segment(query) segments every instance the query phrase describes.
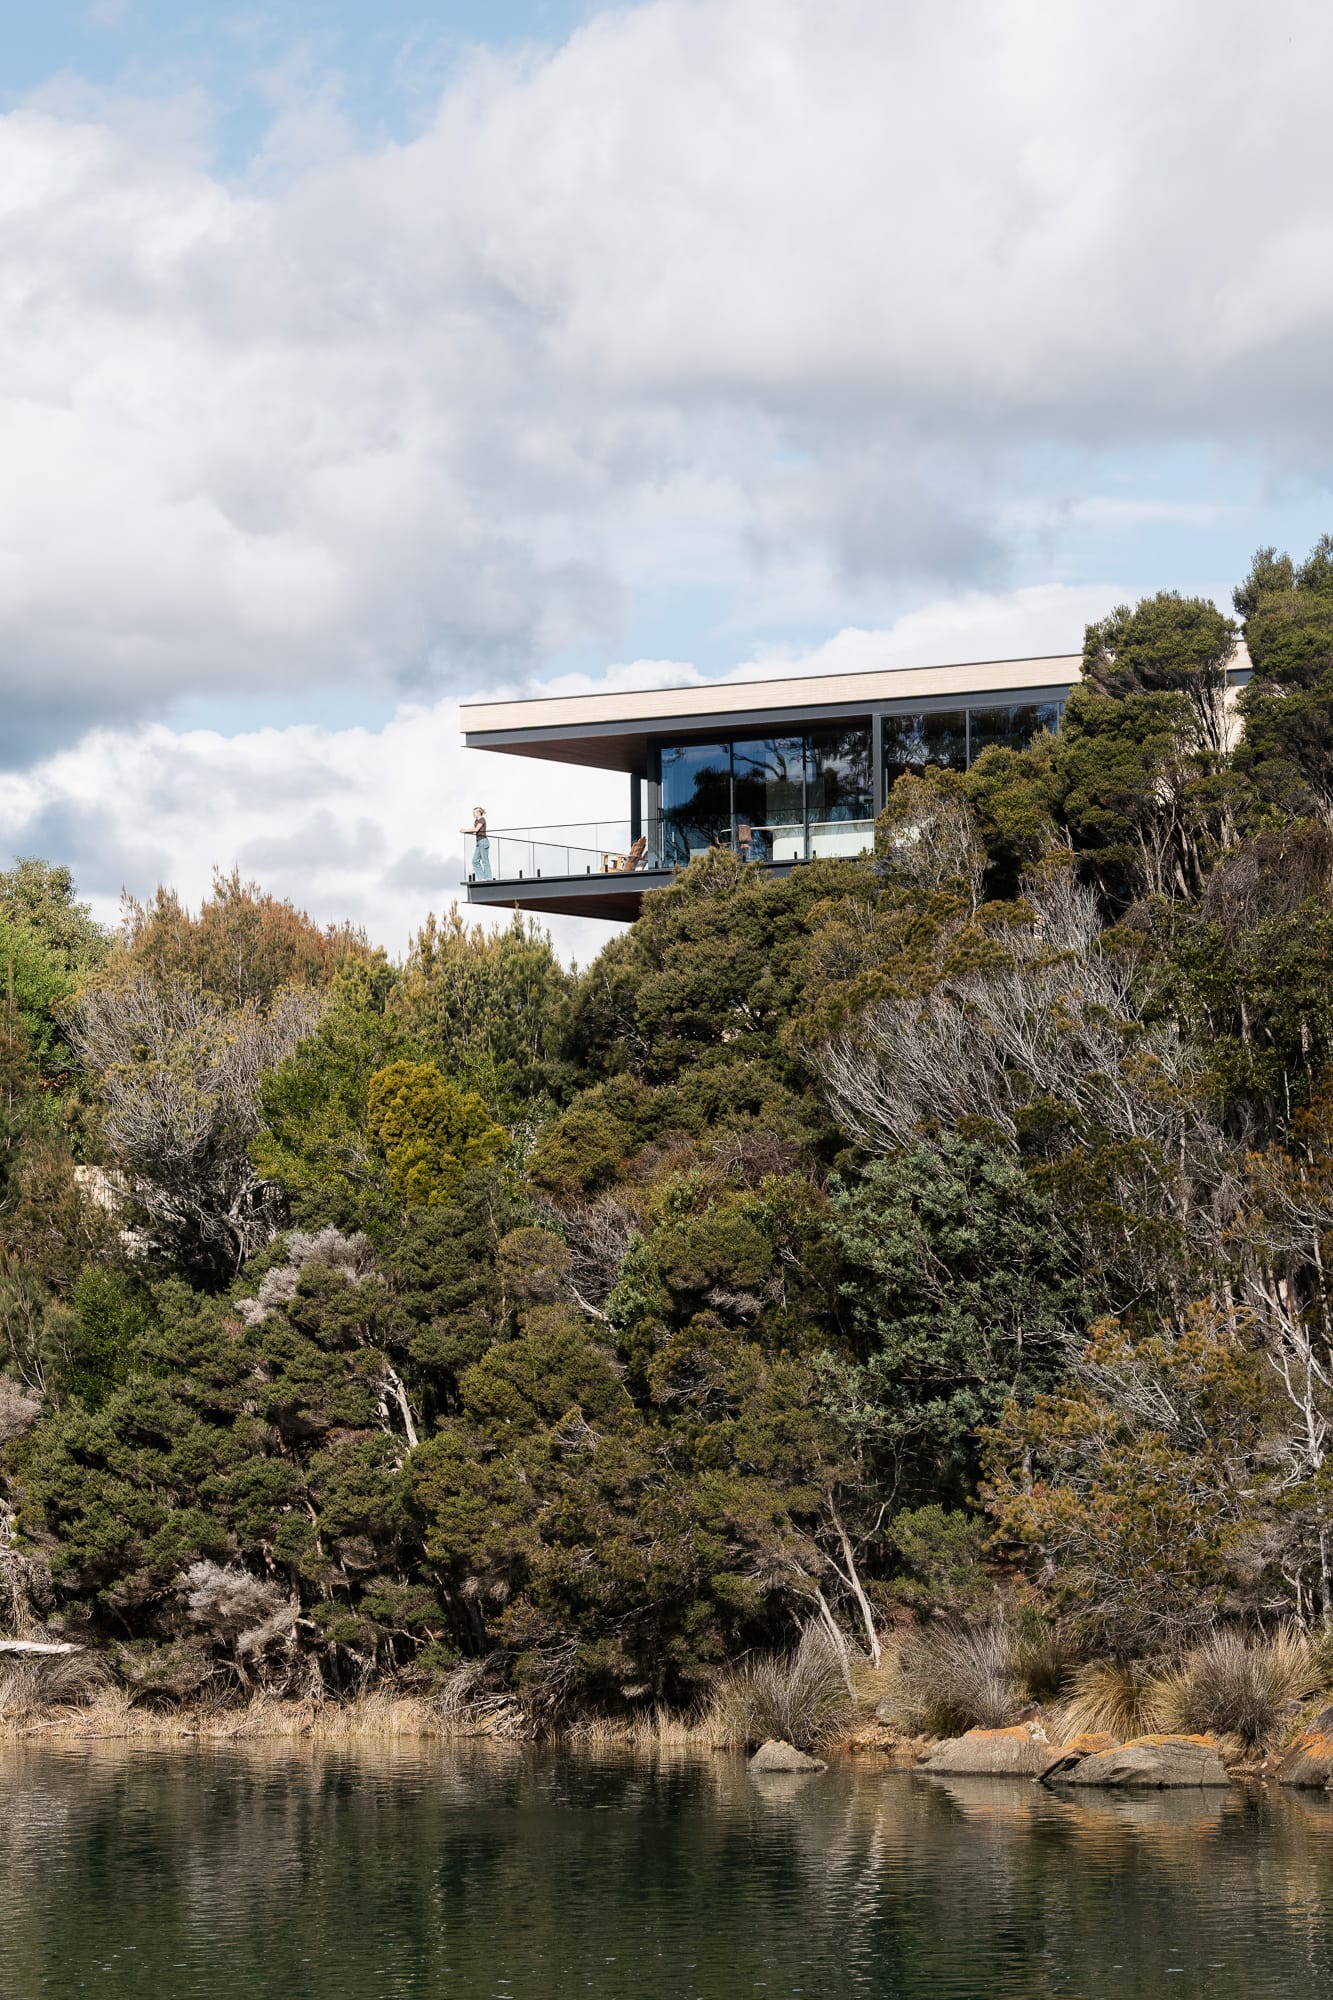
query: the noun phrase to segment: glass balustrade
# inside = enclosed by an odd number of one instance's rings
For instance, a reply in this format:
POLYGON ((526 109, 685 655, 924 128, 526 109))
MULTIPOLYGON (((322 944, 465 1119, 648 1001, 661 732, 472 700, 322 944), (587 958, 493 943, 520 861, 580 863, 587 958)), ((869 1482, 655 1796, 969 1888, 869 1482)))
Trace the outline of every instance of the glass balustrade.
MULTIPOLYGON (((671 822, 633 838, 629 821, 579 823, 566 826, 491 830, 483 840, 464 834, 466 881, 477 884, 638 874, 684 864, 696 849, 681 852, 671 822)), ((874 820, 868 816, 804 822, 784 818, 771 821, 739 819, 729 831, 724 824, 715 828, 707 845, 737 852, 744 861, 790 864, 814 858, 852 858, 873 848, 874 820)))
POLYGON ((471 883, 510 882, 636 872, 661 865, 644 840, 638 849, 628 820, 516 829, 494 829, 481 840, 472 834, 464 834, 466 879, 471 883))

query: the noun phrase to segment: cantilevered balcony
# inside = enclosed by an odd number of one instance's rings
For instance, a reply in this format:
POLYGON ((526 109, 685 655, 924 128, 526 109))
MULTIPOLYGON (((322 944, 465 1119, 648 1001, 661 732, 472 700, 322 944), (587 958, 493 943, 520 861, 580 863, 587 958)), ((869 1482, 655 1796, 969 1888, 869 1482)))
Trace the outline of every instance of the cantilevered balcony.
POLYGON ((684 824, 657 816, 641 830, 628 820, 488 831, 484 841, 465 833, 465 870, 469 902, 522 907, 552 914, 633 917, 646 889, 668 885, 676 871, 705 849, 729 849, 744 861, 778 875, 815 858, 854 858, 873 847, 874 823, 870 817, 764 823, 738 819, 729 826, 684 824))

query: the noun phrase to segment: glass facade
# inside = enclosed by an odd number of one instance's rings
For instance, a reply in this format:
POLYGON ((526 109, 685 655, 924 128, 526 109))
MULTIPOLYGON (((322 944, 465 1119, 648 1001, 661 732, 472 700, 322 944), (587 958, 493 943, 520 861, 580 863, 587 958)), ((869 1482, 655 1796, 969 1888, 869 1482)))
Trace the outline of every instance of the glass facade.
POLYGON ((929 764, 963 771, 987 749, 994 747, 1023 749, 1042 728, 1057 731, 1064 704, 1059 702, 1032 704, 1005 704, 931 713, 887 715, 880 718, 885 790, 905 771, 920 775, 929 764))
POLYGON ((762 860, 804 858, 805 738, 799 735, 733 742, 731 746, 734 830, 737 849, 744 858, 762 860))
POLYGON ((965 770, 967 762, 967 712, 959 710, 911 715, 893 715, 883 717, 883 753, 886 786, 906 770, 918 775, 930 764, 965 770))
POLYGON ((667 865, 685 863, 694 852, 711 845, 731 846, 746 859, 782 862, 802 861, 812 854, 855 854, 872 844, 873 800, 873 740, 869 721, 710 745, 663 745, 660 750, 660 840, 662 859, 667 865))
POLYGON ((731 745, 725 744, 664 746, 661 751, 661 810, 663 851, 667 862, 685 863, 692 854, 712 845, 730 845, 732 829, 731 786, 731 745))
POLYGON ((920 774, 929 764, 962 771, 991 747, 1023 748, 1042 728, 1058 729, 1063 704, 1057 701, 881 715, 878 719, 821 725, 811 729, 704 744, 661 744, 658 819, 647 829, 652 865, 681 865, 707 846, 727 846, 753 861, 793 862, 823 855, 855 855, 872 846, 876 803, 872 729, 879 727, 884 792, 905 772, 920 774))
POLYGON ((1058 728, 1062 707, 1061 703, 1045 703, 998 706, 972 709, 969 713, 970 761, 975 761, 986 749, 997 747, 1022 750, 1043 727, 1054 731, 1058 728))

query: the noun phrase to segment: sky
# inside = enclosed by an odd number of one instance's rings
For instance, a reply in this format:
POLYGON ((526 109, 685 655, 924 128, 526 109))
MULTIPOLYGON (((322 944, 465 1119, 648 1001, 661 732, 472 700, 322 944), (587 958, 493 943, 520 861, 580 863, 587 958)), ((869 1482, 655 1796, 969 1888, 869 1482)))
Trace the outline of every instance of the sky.
MULTIPOLYGON (((67 861, 101 917, 168 880, 194 902, 232 865, 328 921, 350 915, 393 952, 459 892, 463 823, 481 800, 494 828, 622 814, 624 781, 461 751, 459 698, 1077 650, 1087 620, 1163 586, 1228 600, 1258 546, 1304 551, 1333 524, 1333 127, 1326 115, 1333 9, 1301 0, 573 0, 262 0, 235 6, 159 0, 0 0, 0 850, 67 861)), ((553 925, 561 951, 587 957, 608 928, 569 920, 553 925)))

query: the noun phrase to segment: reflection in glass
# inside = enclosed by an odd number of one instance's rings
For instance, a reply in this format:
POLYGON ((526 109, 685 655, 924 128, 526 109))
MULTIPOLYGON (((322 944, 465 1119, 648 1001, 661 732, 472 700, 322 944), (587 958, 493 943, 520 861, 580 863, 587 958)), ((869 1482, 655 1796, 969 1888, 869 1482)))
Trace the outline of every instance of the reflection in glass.
POLYGON ((805 740, 798 736, 735 742, 732 747, 735 832, 737 849, 743 859, 784 861, 804 858, 804 792, 805 740))
POLYGON ((808 741, 807 791, 809 857, 852 857, 872 847, 874 806, 872 737, 869 723, 828 725, 811 731, 808 741))
POLYGON ((970 750, 973 763, 985 750, 998 747, 1019 751, 1025 748, 1042 728, 1057 730, 1062 704, 1054 703, 1024 704, 978 708, 970 710, 970 750))
POLYGON ((910 715, 891 715, 883 718, 883 749, 886 786, 906 769, 919 776, 928 764, 963 770, 967 762, 966 712, 960 710, 910 715))
POLYGON ((826 727, 814 730, 809 735, 808 812, 812 822, 859 820, 873 816, 873 780, 871 733, 868 724, 856 724, 843 727, 826 727))
POLYGON ((664 859, 667 865, 687 863, 690 855, 712 845, 731 845, 730 747, 726 743, 664 746, 661 751, 661 810, 664 859))

